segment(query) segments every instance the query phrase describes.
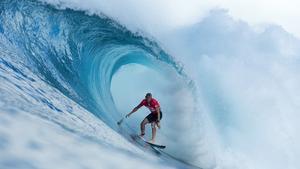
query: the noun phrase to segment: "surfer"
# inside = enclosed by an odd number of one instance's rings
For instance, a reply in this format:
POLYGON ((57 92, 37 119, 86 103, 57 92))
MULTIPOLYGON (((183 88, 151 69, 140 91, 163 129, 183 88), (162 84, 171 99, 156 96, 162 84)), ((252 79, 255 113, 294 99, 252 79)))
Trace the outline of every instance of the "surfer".
POLYGON ((147 107, 150 111, 150 114, 146 116, 140 124, 141 132, 140 136, 143 137, 145 134, 145 125, 150 123, 152 128, 152 139, 148 142, 155 143, 156 131, 156 125, 160 130, 160 121, 162 117, 162 113, 161 111, 159 102, 155 99, 153 98, 151 93, 147 93, 145 97, 146 98, 142 100, 139 105, 134 108, 131 112, 126 115, 126 119, 127 118, 136 111, 143 106, 147 107))

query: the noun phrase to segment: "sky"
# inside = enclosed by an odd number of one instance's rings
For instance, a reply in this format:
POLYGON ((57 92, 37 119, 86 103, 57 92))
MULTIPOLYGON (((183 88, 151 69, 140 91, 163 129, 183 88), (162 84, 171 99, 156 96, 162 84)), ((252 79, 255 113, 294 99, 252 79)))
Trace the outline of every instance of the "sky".
POLYGON ((150 34, 163 33, 182 26, 188 26, 200 22, 202 18, 206 16, 211 9, 226 9, 233 18, 242 20, 247 22, 251 25, 260 26, 267 24, 276 24, 282 26, 284 29, 300 38, 300 23, 298 18, 300 18, 300 11, 298 8, 300 5, 300 1, 294 0, 211 0, 207 1, 199 0, 121 0, 87 0, 83 1, 77 0, 40 0, 77 9, 88 10, 93 13, 98 13, 103 12, 111 17, 113 17, 129 27, 142 29, 150 34))
POLYGON ((300 38, 300 24, 299 19, 300 15, 300 11, 298 7, 300 6, 300 1, 294 0, 242 0, 244 1, 236 0, 226 0, 224 1, 220 1, 220 7, 222 7, 229 10, 230 15, 236 18, 244 20, 251 24, 259 24, 268 23, 281 25, 284 29, 300 38))

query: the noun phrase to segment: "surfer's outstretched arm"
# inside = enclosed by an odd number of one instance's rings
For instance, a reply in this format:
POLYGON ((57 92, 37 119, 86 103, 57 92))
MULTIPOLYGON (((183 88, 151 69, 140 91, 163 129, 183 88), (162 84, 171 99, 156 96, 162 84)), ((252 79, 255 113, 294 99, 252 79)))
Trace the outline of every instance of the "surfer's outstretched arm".
POLYGON ((141 107, 143 106, 139 104, 139 105, 135 107, 132 111, 125 116, 127 118, 132 114, 136 112, 140 107, 141 107))

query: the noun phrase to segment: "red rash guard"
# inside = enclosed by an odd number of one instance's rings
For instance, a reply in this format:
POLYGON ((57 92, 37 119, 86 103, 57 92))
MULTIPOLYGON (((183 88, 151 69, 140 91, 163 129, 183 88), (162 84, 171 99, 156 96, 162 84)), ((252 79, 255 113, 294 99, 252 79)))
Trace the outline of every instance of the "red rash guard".
POLYGON ((156 108, 160 107, 160 105, 158 101, 155 99, 153 97, 148 105, 146 98, 145 100, 144 98, 138 106, 139 107, 145 106, 146 107, 151 111, 151 113, 157 114, 156 108))

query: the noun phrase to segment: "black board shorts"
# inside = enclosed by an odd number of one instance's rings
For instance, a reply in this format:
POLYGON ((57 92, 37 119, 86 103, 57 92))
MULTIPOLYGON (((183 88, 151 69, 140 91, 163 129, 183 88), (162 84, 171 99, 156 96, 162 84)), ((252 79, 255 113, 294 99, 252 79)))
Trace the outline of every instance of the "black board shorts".
MULTIPOLYGON (((151 113, 145 118, 150 122, 148 123, 156 122, 158 119, 158 114, 157 113, 153 114, 155 113, 151 113)), ((162 115, 163 117, 161 110, 160 112, 160 119, 162 119, 162 115)))

